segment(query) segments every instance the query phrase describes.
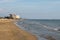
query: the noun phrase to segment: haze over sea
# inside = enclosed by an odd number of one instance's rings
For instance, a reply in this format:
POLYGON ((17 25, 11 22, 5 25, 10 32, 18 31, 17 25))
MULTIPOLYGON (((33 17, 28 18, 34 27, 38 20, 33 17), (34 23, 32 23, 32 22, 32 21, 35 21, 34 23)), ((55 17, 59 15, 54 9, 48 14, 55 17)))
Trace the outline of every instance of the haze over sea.
POLYGON ((17 23, 21 29, 25 30, 30 33, 32 33, 32 34, 37 36, 38 40, 47 40, 46 37, 49 36, 50 36, 57 40, 60 40, 60 31, 56 30, 56 29, 60 28, 60 20, 47 20, 35 19, 24 19, 26 20, 21 20, 17 22, 17 23))

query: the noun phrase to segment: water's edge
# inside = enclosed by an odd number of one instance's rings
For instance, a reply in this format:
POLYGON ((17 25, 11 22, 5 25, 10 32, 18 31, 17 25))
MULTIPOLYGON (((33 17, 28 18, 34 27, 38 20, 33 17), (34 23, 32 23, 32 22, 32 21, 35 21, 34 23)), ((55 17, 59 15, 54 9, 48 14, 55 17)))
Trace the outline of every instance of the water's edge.
POLYGON ((31 34, 36 36, 38 40, 48 40, 44 38, 32 33, 27 30, 23 28, 19 25, 18 24, 19 21, 16 21, 14 24, 21 29, 26 31, 31 34))

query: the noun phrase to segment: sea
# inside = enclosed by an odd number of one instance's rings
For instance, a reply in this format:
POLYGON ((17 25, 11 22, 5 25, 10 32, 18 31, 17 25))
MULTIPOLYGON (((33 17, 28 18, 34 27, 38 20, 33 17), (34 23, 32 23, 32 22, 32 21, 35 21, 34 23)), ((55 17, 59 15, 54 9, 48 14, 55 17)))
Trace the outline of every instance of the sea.
POLYGON ((21 29, 26 31, 32 34, 33 36, 34 34, 37 38, 37 40, 60 40, 60 20, 57 20, 53 19, 55 20, 43 19, 22 19, 18 21, 17 20, 17 24, 20 29, 21 27, 21 29))

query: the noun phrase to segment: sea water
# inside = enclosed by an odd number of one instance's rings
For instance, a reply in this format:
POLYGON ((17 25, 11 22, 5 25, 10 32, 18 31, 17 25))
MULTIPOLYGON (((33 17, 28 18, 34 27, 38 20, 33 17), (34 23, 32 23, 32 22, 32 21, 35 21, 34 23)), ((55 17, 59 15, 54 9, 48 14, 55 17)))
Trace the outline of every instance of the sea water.
POLYGON ((19 20, 17 23, 21 29, 22 29, 34 35, 37 35, 35 36, 39 39, 37 40, 48 40, 47 36, 48 37, 52 38, 50 37, 52 37, 56 40, 60 40, 60 30, 57 29, 60 29, 60 20, 50 20, 38 19, 26 19, 24 20, 19 20))

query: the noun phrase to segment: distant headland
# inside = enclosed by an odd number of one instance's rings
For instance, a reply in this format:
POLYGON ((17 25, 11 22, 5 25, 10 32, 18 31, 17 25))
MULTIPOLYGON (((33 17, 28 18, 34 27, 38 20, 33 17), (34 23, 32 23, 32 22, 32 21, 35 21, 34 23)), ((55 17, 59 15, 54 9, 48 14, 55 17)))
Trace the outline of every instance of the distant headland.
POLYGON ((9 14, 9 15, 4 17, 0 17, 0 19, 20 19, 20 16, 15 14, 9 14))

